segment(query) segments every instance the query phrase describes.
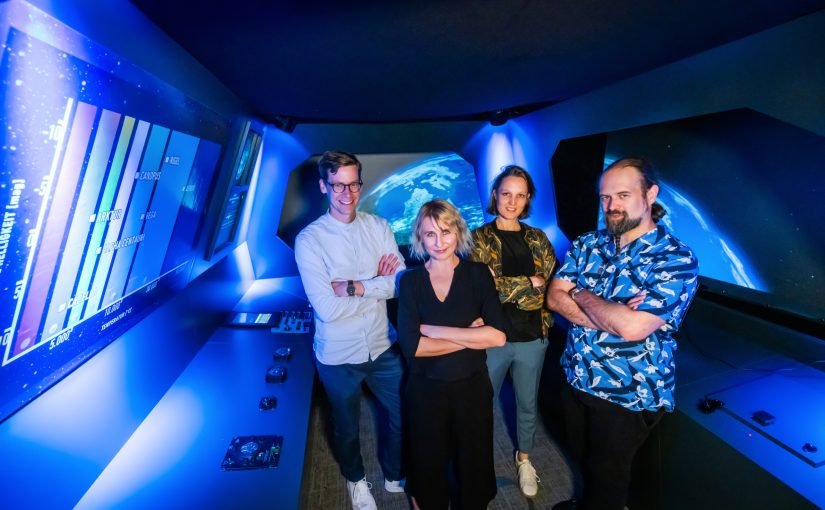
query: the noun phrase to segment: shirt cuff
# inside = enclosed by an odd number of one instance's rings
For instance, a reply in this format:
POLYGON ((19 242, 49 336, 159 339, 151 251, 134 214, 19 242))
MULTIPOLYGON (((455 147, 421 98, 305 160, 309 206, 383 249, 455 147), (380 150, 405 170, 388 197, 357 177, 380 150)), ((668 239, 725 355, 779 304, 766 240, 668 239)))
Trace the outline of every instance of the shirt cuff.
POLYGON ((368 298, 372 297, 371 293, 374 289, 374 284, 375 283, 370 280, 361 280, 361 284, 363 285, 364 291, 363 296, 361 297, 368 298))

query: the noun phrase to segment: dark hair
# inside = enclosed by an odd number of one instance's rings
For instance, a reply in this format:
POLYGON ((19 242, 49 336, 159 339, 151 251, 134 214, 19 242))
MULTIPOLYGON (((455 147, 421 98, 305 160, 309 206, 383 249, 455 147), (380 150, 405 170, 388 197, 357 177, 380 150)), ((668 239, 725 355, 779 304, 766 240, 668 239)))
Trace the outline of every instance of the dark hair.
MULTIPOLYGON (((604 173, 615 168, 633 167, 639 172, 641 180, 641 187, 644 195, 654 185, 659 185, 656 169, 650 161, 643 157, 632 156, 619 159, 610 164, 604 171, 604 173)), ((654 222, 657 222, 668 213, 660 203, 654 202, 651 207, 651 217, 654 222)))
POLYGON ((321 180, 328 181, 329 175, 337 173, 338 169, 345 166, 357 166, 359 181, 361 177, 361 163, 354 154, 342 151, 327 151, 322 154, 317 163, 321 180))
POLYGON ((535 193, 535 187, 532 179, 529 173, 524 169, 516 165, 507 165, 502 170, 500 174, 494 179, 487 208, 487 212, 494 215, 498 215, 496 194, 504 179, 511 176, 523 178, 526 181, 528 190, 528 197, 524 209, 518 219, 523 219, 528 217, 530 212, 532 199, 535 193))

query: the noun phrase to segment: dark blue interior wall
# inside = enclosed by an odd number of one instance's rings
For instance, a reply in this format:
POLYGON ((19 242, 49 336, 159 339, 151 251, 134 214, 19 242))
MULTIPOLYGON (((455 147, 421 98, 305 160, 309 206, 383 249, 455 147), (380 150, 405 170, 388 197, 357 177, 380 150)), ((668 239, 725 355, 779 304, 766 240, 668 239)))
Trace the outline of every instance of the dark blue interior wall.
MULTIPOLYGON (((564 139, 745 107, 753 109, 821 135, 825 134, 825 50, 825 12, 820 12, 617 83, 604 88, 514 120, 530 150, 525 151, 530 168, 547 166, 560 140, 564 139)), ((557 251, 566 249, 567 243, 554 243, 557 251)), ((565 197, 555 197, 561 202, 565 197)))
POLYGON ((366 124, 300 125, 292 132, 267 137, 259 177, 264 185, 258 187, 248 238, 256 276, 260 278, 296 274, 289 251, 276 237, 281 199, 285 190, 287 173, 307 156, 333 147, 359 153, 454 151, 475 166, 480 195, 485 205, 492 180, 503 164, 522 164, 534 177, 537 189, 532 217, 528 221, 546 232, 560 257, 566 252, 570 242, 557 227, 555 203, 565 198, 556 196, 553 189, 550 160, 560 140, 597 133, 744 107, 748 107, 820 134, 825 133, 825 49, 825 13, 818 13, 688 58, 516 119, 497 127, 481 122, 458 122, 372 125, 366 124))

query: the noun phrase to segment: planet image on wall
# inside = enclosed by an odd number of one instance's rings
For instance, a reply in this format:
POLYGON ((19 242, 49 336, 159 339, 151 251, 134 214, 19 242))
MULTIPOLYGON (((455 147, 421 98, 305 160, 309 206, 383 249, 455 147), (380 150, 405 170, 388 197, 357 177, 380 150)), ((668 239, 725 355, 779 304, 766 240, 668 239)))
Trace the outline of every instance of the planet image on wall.
POLYGON ((701 275, 745 287, 765 292, 770 291, 754 266, 737 243, 719 228, 681 192, 665 183, 661 183, 660 188, 659 200, 668 213, 661 221, 678 237, 691 247, 699 259, 701 275))
POLYGON ((483 224, 484 218, 473 168, 470 164, 455 153, 439 153, 405 166, 399 169, 367 190, 360 202, 359 209, 386 218, 393 232, 398 245, 409 245, 412 232, 412 225, 421 206, 428 201, 435 199, 445 199, 457 207, 471 230, 483 224))

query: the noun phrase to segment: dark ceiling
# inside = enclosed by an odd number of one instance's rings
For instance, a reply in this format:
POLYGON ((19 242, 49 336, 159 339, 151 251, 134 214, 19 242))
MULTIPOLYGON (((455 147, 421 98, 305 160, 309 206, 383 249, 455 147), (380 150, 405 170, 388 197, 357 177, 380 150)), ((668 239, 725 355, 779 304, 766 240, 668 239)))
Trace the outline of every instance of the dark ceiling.
POLYGON ((284 115, 303 121, 349 121, 380 122, 482 118, 491 111, 518 106, 552 104, 823 9, 824 0, 561 0, 452 0, 411 2, 373 1, 209 1, 131 0, 144 14, 181 45, 264 120, 284 115))

